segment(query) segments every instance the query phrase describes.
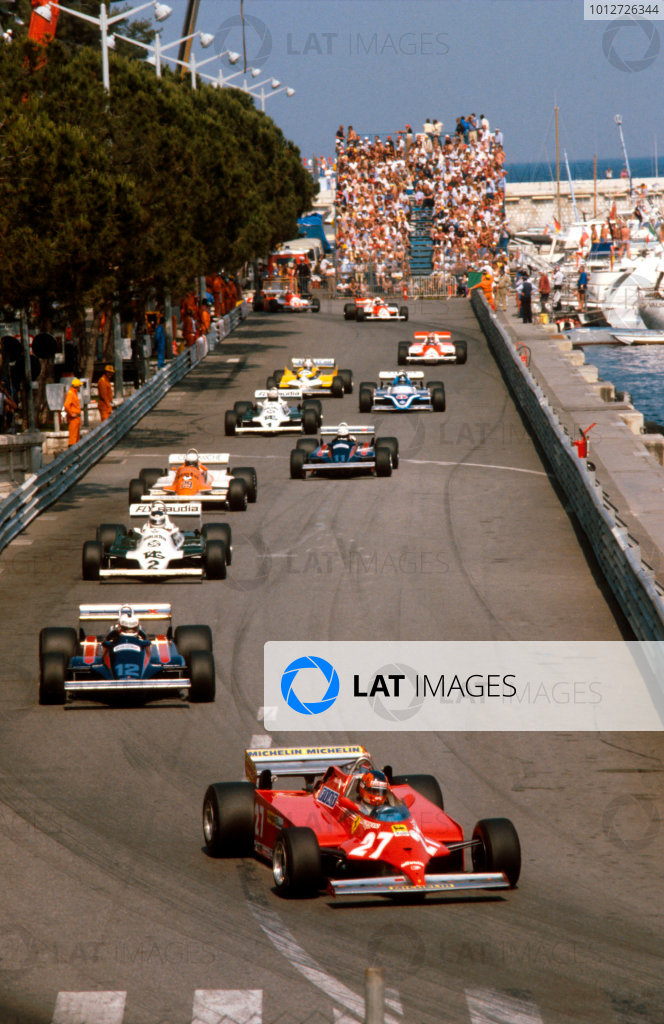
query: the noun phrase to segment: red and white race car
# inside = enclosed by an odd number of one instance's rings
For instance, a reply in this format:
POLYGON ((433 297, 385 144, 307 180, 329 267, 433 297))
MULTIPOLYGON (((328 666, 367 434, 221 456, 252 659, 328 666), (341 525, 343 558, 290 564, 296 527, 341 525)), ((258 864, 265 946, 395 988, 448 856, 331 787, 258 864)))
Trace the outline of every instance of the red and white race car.
POLYGON ((271 863, 277 893, 287 897, 310 896, 326 886, 331 895, 413 895, 515 887, 520 873, 521 856, 518 835, 511 822, 501 817, 478 822, 470 839, 465 839, 460 825, 445 813, 440 785, 432 775, 394 776, 389 766, 377 771, 367 750, 359 745, 337 746, 246 750, 245 757, 246 782, 221 782, 208 786, 203 803, 203 834, 208 853, 215 857, 255 856, 271 863), (279 780, 303 777, 304 788, 280 788, 279 780), (464 850, 471 852, 473 871, 464 871, 464 850))
POLYGON ((303 312, 310 311, 314 313, 320 312, 320 300, 317 296, 309 300, 288 289, 278 288, 269 288, 264 291, 255 293, 253 301, 253 311, 274 312, 303 312))
POLYGON ((370 297, 368 298, 356 298, 353 303, 345 303, 344 308, 344 320, 354 319, 359 321, 372 320, 402 320, 407 321, 409 316, 408 307, 391 304, 379 297, 370 297))
POLYGON ((463 341, 452 342, 451 332, 438 330, 426 332, 414 332, 413 342, 404 341, 398 344, 398 365, 405 365, 412 363, 419 363, 434 364, 450 362, 464 364, 467 360, 467 343, 463 341))

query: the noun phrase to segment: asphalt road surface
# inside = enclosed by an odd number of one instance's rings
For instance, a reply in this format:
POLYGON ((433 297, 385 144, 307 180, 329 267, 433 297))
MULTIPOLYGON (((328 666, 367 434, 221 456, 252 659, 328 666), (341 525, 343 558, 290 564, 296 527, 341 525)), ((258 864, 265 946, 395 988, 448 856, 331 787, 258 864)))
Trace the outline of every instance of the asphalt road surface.
MULTIPOLYGON (((507 893, 434 898, 416 906, 378 899, 283 901, 274 894, 270 869, 255 861, 214 861, 203 854, 199 809, 208 782, 242 778, 244 749, 252 743, 299 744, 303 734, 272 734, 260 719, 264 641, 290 639, 619 640, 628 633, 501 378, 466 302, 412 304, 410 325, 343 322, 340 303, 324 302, 320 316, 254 315, 197 368, 66 496, 31 525, 0 557, 2 652, 0 710, 0 1024, 305 1024, 361 1021, 364 968, 382 965, 389 991, 387 1018, 407 1024, 652 1024, 663 1019, 662 734, 315 734, 316 742, 364 742, 381 764, 438 776, 449 813, 469 829, 482 816, 508 816, 520 833, 524 862, 519 887, 507 893), (447 412, 381 418, 380 431, 401 438, 401 468, 389 479, 289 480, 290 437, 224 439, 222 414, 292 355, 333 356, 353 370, 356 384, 395 364, 397 342, 428 326, 449 326, 469 343, 468 363, 430 373, 446 382, 447 412), (79 551, 100 522, 127 521, 126 483, 143 466, 165 464, 167 453, 193 444, 201 450, 231 451, 259 472, 258 502, 232 515, 234 557, 227 581, 160 585, 83 583, 79 551), (175 623, 210 623, 214 636, 218 699, 211 705, 160 704, 143 708, 41 707, 37 704, 38 632, 43 625, 74 625, 83 600, 171 600, 175 623)), ((323 403, 326 422, 359 420, 355 394, 323 403)))

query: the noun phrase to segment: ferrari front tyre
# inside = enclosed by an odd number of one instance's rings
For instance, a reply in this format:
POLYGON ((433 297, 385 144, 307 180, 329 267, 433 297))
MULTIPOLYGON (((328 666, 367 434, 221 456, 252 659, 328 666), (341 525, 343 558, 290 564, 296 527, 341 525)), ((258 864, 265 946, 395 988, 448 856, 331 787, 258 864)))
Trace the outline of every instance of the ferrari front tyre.
POLYGON ((391 476, 393 467, 392 462, 392 457, 390 449, 385 447, 376 447, 375 452, 375 463, 376 475, 380 477, 386 477, 391 476))
POLYGON ((405 341, 398 344, 398 366, 407 365, 408 359, 408 354, 410 346, 409 342, 405 341))
POLYGON ((82 577, 86 580, 99 580, 103 560, 104 550, 102 543, 98 541, 89 541, 84 543, 82 551, 82 577))
POLYGON ((193 651, 203 651, 212 652, 212 634, 209 626, 205 625, 184 625, 176 627, 174 634, 174 643, 179 654, 186 660, 193 651))
POLYGON ((298 448, 291 451, 290 460, 290 473, 291 479, 304 479, 306 474, 303 467, 308 457, 308 453, 298 448))
POLYGON ((353 379, 352 370, 348 369, 338 369, 338 376, 343 380, 344 390, 345 394, 352 394, 353 390, 353 379))
POLYGON ((302 413, 302 428, 304 433, 309 435, 317 433, 318 428, 318 415, 317 410, 310 408, 305 408, 302 413))
POLYGON ((356 318, 356 308, 354 303, 345 303, 344 306, 344 319, 347 320, 356 318))
POLYGON ((139 473, 139 478, 144 482, 145 491, 147 491, 154 486, 158 479, 165 475, 163 469, 152 467, 147 468, 142 468, 139 473))
POLYGON ((433 411, 438 412, 444 412, 446 407, 446 403, 444 387, 441 383, 440 385, 432 386, 430 390, 433 411))
POLYGON ((257 475, 254 467, 244 467, 231 470, 233 478, 241 480, 245 483, 248 502, 252 503, 256 502, 257 496, 257 475))
POLYGON ((225 428, 225 436, 235 436, 236 428, 238 426, 238 422, 240 418, 236 412, 232 410, 228 410, 225 414, 224 426, 225 428))
POLYGON ((223 540, 217 540, 211 539, 206 542, 203 554, 203 565, 205 573, 207 579, 225 579, 227 574, 226 569, 227 565, 225 544, 223 540))
POLYGON ((45 627, 40 631, 39 640, 39 651, 41 660, 47 654, 58 654, 63 656, 68 660, 76 654, 78 646, 78 640, 77 631, 71 627, 45 627))
POLYGON ((228 508, 232 511, 239 511, 246 510, 248 501, 247 496, 247 489, 244 480, 234 478, 230 480, 227 495, 228 508))
POLYGON ((465 364, 467 360, 467 344, 465 341, 455 342, 455 352, 456 362, 459 364, 465 364))
POLYGON ((250 856, 253 852, 254 820, 254 786, 248 782, 224 782, 208 786, 203 803, 203 835, 208 854, 213 857, 233 857, 250 856))
POLYGON ((392 461, 392 468, 397 470, 399 463, 399 443, 397 437, 378 437, 375 442, 376 447, 384 447, 390 450, 392 461))
POLYGON ((311 299, 311 308, 313 313, 320 313, 320 300, 317 296, 311 299))
POLYGON ((62 705, 65 700, 65 679, 67 660, 63 654, 52 652, 43 654, 41 662, 39 690, 39 704, 44 705, 62 705))
POLYGON ((420 795, 440 809, 444 811, 444 804, 443 795, 438 781, 434 776, 423 774, 411 774, 400 776, 393 776, 391 783, 392 786, 403 785, 408 785, 420 795))
POLYGON ((331 393, 333 397, 338 398, 342 398, 345 391, 344 382, 338 374, 333 377, 331 385, 331 393))
POLYGON ((366 388, 361 388, 359 394, 359 411, 362 413, 366 413, 371 412, 373 401, 373 392, 366 388))
POLYGON ((215 698, 216 686, 214 660, 212 654, 207 651, 192 651, 187 660, 187 666, 190 680, 189 699, 191 703, 206 703, 213 702, 215 698))
POLYGON ((322 883, 322 870, 320 848, 315 832, 309 827, 286 827, 278 833, 275 843, 272 862, 275 885, 279 895, 286 898, 299 898, 316 895, 322 883))
POLYGON ((477 872, 504 872, 512 888, 516 886, 520 873, 521 863, 521 850, 517 833, 512 822, 505 818, 481 819, 473 830, 473 840, 479 840, 479 844, 471 847, 473 870, 477 872))
POLYGON ((204 541, 217 540, 223 541, 225 546, 226 564, 230 566, 232 559, 232 533, 230 525, 223 523, 211 523, 203 526, 201 530, 201 535, 204 541))
POLYGON ((299 438, 296 444, 296 448, 308 454, 316 450, 319 446, 318 440, 311 438, 299 438))
POLYGON ((403 318, 407 322, 409 315, 408 307, 402 305, 399 309, 399 316, 403 318))
POLYGON ((146 491, 143 480, 139 478, 130 480, 128 490, 129 504, 140 503, 146 491))
POLYGON ((119 537, 126 536, 126 527, 122 524, 113 524, 105 523, 98 526, 96 532, 96 540, 102 544, 106 553, 119 537))

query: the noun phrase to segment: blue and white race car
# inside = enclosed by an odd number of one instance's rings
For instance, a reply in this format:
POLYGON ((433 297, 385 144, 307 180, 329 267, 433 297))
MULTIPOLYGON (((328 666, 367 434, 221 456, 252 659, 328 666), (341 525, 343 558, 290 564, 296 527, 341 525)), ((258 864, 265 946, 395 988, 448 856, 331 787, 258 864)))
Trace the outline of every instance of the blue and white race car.
POLYGON ((394 371, 382 371, 378 374, 380 383, 361 382, 359 392, 359 410, 363 413, 375 411, 396 411, 400 412, 427 411, 443 412, 446 408, 444 383, 437 381, 431 381, 424 386, 420 383, 425 375, 422 371, 408 372, 401 370, 394 371))
POLYGON ((378 476, 390 476, 393 469, 398 468, 399 456, 398 438, 392 437, 377 437, 373 426, 354 426, 341 422, 338 426, 321 430, 320 441, 306 437, 298 441, 296 449, 291 451, 290 474, 292 479, 304 479, 308 473, 315 475, 343 475, 368 474, 378 476))

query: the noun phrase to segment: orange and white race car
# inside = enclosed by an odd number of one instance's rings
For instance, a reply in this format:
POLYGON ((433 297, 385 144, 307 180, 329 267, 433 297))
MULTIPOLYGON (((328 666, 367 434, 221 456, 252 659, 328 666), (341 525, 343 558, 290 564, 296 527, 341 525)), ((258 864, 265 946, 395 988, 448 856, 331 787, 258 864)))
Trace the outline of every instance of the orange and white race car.
POLYGON ((353 303, 345 303, 344 308, 344 320, 353 319, 359 321, 384 320, 402 320, 407 321, 409 317, 408 307, 389 303, 380 297, 370 297, 368 298, 356 298, 353 303))
POLYGON ((463 341, 453 342, 450 331, 434 331, 414 332, 413 342, 403 341, 398 344, 398 365, 405 365, 413 363, 435 364, 448 362, 464 364, 467 360, 467 343, 463 341))
POLYGON ((228 453, 198 453, 194 448, 185 453, 170 454, 168 468, 143 468, 138 477, 129 482, 129 504, 160 499, 168 506, 168 502, 178 502, 185 498, 194 498, 202 503, 203 508, 214 506, 226 506, 231 510, 245 510, 248 502, 255 502, 257 495, 257 476, 254 467, 230 468, 230 457, 228 453))

